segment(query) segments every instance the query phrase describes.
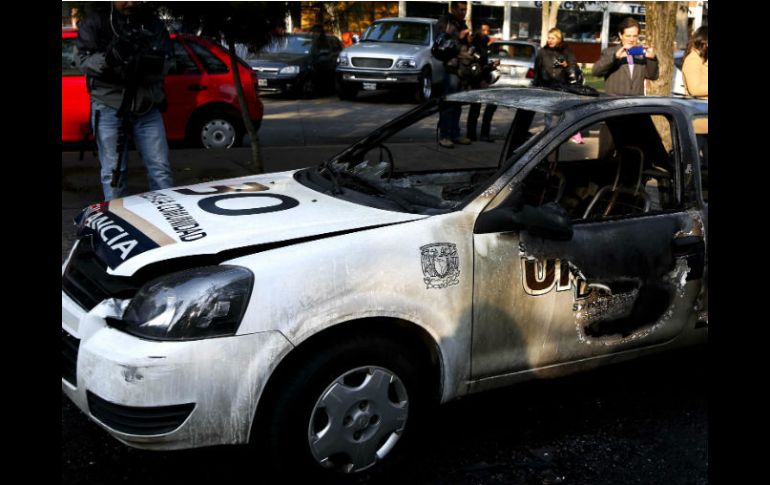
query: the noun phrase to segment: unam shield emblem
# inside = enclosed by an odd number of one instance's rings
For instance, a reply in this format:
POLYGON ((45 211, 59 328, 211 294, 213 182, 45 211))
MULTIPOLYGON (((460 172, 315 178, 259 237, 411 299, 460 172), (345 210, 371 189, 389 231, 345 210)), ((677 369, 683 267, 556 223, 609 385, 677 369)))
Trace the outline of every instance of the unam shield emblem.
POLYGON ((436 243, 426 245, 421 247, 421 260, 426 288, 445 288, 459 283, 459 258, 457 254, 456 244, 451 243, 436 243))

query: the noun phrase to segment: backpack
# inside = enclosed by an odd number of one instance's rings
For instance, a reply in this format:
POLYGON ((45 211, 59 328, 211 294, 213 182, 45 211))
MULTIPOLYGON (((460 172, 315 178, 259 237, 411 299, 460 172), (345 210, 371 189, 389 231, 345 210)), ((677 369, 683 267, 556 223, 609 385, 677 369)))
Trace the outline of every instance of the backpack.
POLYGON ((435 40, 431 49, 433 57, 442 62, 446 62, 457 56, 459 53, 459 48, 457 40, 447 33, 443 32, 438 35, 435 40))

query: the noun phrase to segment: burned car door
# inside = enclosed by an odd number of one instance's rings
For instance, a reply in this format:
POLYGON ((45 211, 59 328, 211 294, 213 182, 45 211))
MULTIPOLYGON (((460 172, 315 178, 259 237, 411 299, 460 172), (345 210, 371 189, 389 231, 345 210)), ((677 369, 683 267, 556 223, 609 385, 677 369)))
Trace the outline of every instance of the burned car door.
POLYGON ((693 303, 700 291, 704 260, 704 231, 701 211, 686 204, 681 188, 683 159, 692 157, 688 127, 679 111, 659 108, 645 113, 636 108, 596 116, 562 132, 529 162, 479 217, 474 230, 475 261, 472 368, 474 380, 549 366, 665 343, 694 323, 693 303), (568 141, 579 129, 585 136, 581 145, 568 141))

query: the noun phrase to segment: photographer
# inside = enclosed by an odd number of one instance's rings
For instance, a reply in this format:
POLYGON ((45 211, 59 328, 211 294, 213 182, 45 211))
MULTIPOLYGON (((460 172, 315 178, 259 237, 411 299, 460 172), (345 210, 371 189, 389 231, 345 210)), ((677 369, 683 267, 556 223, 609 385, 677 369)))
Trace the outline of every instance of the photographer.
POLYGON ((79 25, 79 35, 76 43, 78 64, 86 76, 87 86, 91 99, 91 123, 97 145, 101 170, 101 179, 105 201, 128 195, 127 176, 128 136, 133 134, 133 140, 147 169, 150 189, 155 190, 171 187, 173 183, 168 157, 168 149, 161 110, 165 109, 166 100, 163 88, 164 76, 168 70, 171 53, 169 34, 162 21, 142 2, 111 2, 109 9, 101 8, 90 13, 79 25))
POLYGON ((605 93, 612 95, 644 95, 644 79, 654 80, 658 78, 659 72, 658 62, 652 46, 638 45, 639 29, 638 21, 628 16, 619 25, 619 37, 621 41, 621 47, 609 47, 602 52, 600 58, 593 66, 593 75, 605 77, 605 93))
MULTIPOLYGON (((467 10, 467 4, 464 0, 451 3, 451 10, 440 17, 436 27, 437 36, 444 36, 454 41, 457 48, 457 53, 444 62, 444 79, 443 86, 445 95, 455 93, 467 88, 467 81, 462 79, 465 75, 472 60, 470 41, 470 31, 464 20, 467 10)), ((454 144, 467 145, 471 143, 470 139, 460 136, 460 128, 461 106, 452 106, 441 111, 439 121, 439 146, 446 148, 454 148, 454 144)))
MULTIPOLYGON (((471 89, 487 89, 493 82, 492 72, 496 69, 499 62, 490 63, 488 56, 489 35, 490 27, 488 23, 482 23, 477 31, 472 37, 471 43, 473 50, 473 54, 476 59, 476 66, 469 82, 471 89)), ((477 124, 481 109, 481 103, 472 103, 469 109, 466 134, 471 141, 477 141, 477 124)), ((490 133, 491 121, 498 106, 490 103, 485 107, 479 139, 486 142, 493 142, 490 133)))
POLYGON ((577 64, 575 56, 571 49, 563 43, 563 35, 560 29, 553 28, 548 31, 546 46, 539 50, 535 60, 533 86, 551 88, 561 84, 577 83, 577 64))

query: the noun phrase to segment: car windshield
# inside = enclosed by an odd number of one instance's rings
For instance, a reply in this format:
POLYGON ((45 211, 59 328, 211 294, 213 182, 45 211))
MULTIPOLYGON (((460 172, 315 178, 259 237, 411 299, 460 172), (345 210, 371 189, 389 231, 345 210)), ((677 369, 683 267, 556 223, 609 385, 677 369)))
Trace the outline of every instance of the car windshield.
POLYGON ((429 45, 430 37, 430 26, 424 23, 408 22, 377 22, 370 26, 364 34, 362 41, 403 43, 421 45, 429 45))
POLYGON ((288 35, 272 41, 268 46, 264 48, 263 52, 269 53, 309 54, 312 47, 313 39, 311 36, 304 36, 288 35))
POLYGON ((331 196, 355 203, 387 210, 424 214, 439 214, 459 209, 480 194, 530 146, 544 133, 543 119, 532 112, 484 103, 473 104, 434 100, 405 114, 375 131, 317 168, 311 168, 298 172, 295 176, 300 183, 331 196), (439 145, 436 130, 441 110, 460 110, 463 132, 468 124, 468 117, 477 117, 479 141, 471 143, 461 138, 454 141, 453 146, 439 145))

